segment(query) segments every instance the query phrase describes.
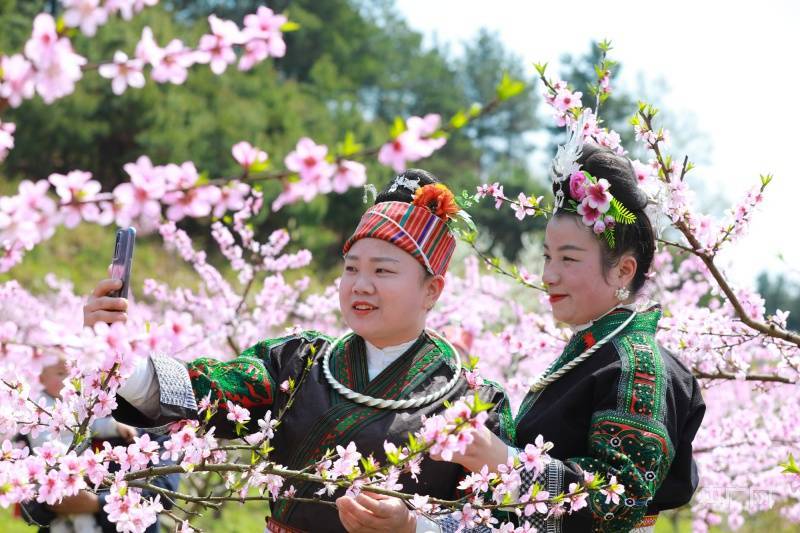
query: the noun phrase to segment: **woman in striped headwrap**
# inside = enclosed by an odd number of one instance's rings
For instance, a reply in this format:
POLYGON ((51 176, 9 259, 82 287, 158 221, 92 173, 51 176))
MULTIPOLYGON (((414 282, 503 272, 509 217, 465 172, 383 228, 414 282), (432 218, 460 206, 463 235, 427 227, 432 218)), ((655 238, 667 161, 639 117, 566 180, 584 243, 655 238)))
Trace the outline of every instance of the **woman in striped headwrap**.
MULTIPOLYGON (((456 243, 447 222, 458 210, 451 192, 426 170, 409 170, 394 179, 362 217, 353 235, 344 245, 344 268, 339 289, 341 313, 352 332, 337 339, 312 330, 281 338, 263 340, 229 362, 200 357, 187 365, 169 357, 153 356, 118 390, 119 406, 113 414, 119 420, 141 427, 159 426, 180 419, 197 419, 197 402, 210 393, 212 400, 220 400, 220 412, 210 421, 219 436, 234 436, 234 424, 226 418, 228 401, 248 408, 254 421, 285 405, 288 397, 277 385, 289 379, 299 380, 307 356, 312 355, 315 363, 297 390, 294 403, 272 441, 271 460, 294 469, 302 469, 331 449, 354 441, 361 454, 385 462, 384 441, 402 445, 407 436, 420 428, 421 417, 443 412, 443 402, 472 394, 462 371, 458 354, 446 339, 425 328, 426 317, 443 290, 447 269, 456 243)), ((431 525, 420 522, 397 500, 362 494, 356 498, 340 497, 337 508, 285 500, 277 502, 267 523, 267 531, 427 531, 431 525)), ((464 469, 459 465, 425 459, 417 479, 404 475, 400 480, 405 491, 451 499, 464 469)), ((104 295, 118 287, 112 279, 101 282, 85 308, 86 325, 120 318, 128 303, 104 295)), ((482 385, 477 390, 482 400, 493 404, 487 425, 502 435, 512 423, 504 393, 493 385, 482 385)), ((311 497, 321 486, 301 482, 295 497, 311 497)))

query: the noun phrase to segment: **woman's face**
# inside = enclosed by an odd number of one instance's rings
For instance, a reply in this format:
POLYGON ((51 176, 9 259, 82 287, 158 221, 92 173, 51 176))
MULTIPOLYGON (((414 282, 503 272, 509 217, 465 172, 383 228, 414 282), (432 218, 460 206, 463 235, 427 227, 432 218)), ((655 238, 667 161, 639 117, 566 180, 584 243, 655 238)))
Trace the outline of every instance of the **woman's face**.
POLYGON ((54 398, 60 397, 60 393, 63 385, 63 382, 69 375, 68 369, 64 360, 58 360, 57 362, 43 368, 40 376, 40 380, 46 393, 50 396, 54 398))
POLYGON ((424 328, 427 312, 434 304, 440 295, 444 282, 442 276, 425 276, 425 270, 412 256, 396 246, 380 239, 366 238, 359 240, 352 245, 344 259, 344 269, 339 288, 340 308, 345 321, 354 332, 379 348, 400 344, 418 336, 424 328))
POLYGON ((605 245, 575 216, 559 216, 551 219, 546 228, 544 248, 545 258, 542 280, 547 285, 549 297, 555 319, 573 326, 585 324, 597 318, 619 303, 615 295, 616 289, 629 285, 633 274, 629 271, 632 260, 635 273, 635 260, 629 256, 615 266, 605 276, 602 269, 600 246, 605 245))

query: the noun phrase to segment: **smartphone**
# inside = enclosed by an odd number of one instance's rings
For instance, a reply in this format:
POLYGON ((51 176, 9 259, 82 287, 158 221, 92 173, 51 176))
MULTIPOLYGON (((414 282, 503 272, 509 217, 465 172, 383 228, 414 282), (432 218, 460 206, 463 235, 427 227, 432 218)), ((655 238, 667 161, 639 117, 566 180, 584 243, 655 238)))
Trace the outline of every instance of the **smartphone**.
POLYGON ((118 229, 116 233, 115 245, 111 271, 111 279, 122 279, 122 288, 111 292, 108 296, 115 297, 127 298, 130 286, 132 261, 136 234, 136 230, 132 226, 124 229, 118 229))

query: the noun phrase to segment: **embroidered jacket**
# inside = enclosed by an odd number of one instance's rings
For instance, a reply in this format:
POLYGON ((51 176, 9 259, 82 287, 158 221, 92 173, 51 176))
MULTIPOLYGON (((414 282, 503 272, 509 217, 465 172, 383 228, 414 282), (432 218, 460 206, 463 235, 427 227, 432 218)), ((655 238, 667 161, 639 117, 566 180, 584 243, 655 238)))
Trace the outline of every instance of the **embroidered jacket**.
MULTIPOLYGON (((279 385, 290 378, 298 381, 309 355, 316 361, 304 381, 300 383, 293 403, 271 442, 273 461, 299 470, 322 456, 325 450, 354 441, 363 456, 371 455, 385 464, 383 441, 403 444, 409 433, 419 429, 421 415, 430 416, 443 410, 443 402, 474 394, 463 376, 452 390, 439 401, 421 408, 398 411, 367 407, 347 400, 330 387, 320 368, 324 351, 333 339, 318 332, 307 331, 296 335, 262 341, 244 351, 238 358, 223 362, 208 358, 197 359, 185 367, 178 361, 164 357, 152 358, 159 386, 160 412, 155 418, 149 418, 121 398, 114 416, 119 420, 142 427, 157 426, 185 418, 197 419, 197 401, 210 392, 212 400, 231 401, 251 411, 251 431, 258 431, 256 421, 272 410, 276 413, 286 405, 289 396, 280 391, 279 385)), ((418 397, 438 390, 450 380, 454 371, 454 355, 446 344, 424 333, 412 346, 373 379, 369 379, 364 340, 356 336, 350 338, 331 353, 331 370, 335 378, 350 389, 375 397, 397 399, 418 397)), ((273 517, 282 524, 303 531, 335 532, 344 531, 335 508, 280 500, 272 509, 273 517)), ((435 461, 425 458, 417 482, 405 475, 400 478, 404 491, 453 499, 459 481, 464 475, 463 468, 453 463, 435 461)), ((504 391, 491 383, 478 389, 481 400, 494 403, 487 424, 494 432, 513 442, 513 423, 504 391)), ((216 426, 216 436, 234 437, 234 424, 226 418, 227 412, 222 408, 209 423, 216 426)), ((294 483, 297 497, 310 497, 322 486, 314 484, 294 483)))
MULTIPOLYGON (((656 343, 655 334, 661 313, 658 306, 637 315, 630 324, 589 358, 538 393, 529 393, 523 401, 516 419, 516 445, 521 448, 541 434, 555 445, 551 454, 555 459, 537 480, 527 479, 521 490, 528 490, 534 481, 554 495, 568 491, 569 484, 582 480, 582 471, 590 471, 609 479, 613 475, 626 489, 617 504, 600 493, 591 498, 588 507, 570 515, 550 519, 539 527, 548 531, 628 531, 648 524, 659 511, 680 506, 689 501, 698 484, 697 468, 692 458, 692 441, 701 423, 705 408, 698 383, 684 365, 656 343)), ((576 334, 546 373, 554 372, 617 328, 630 314, 630 310, 618 309, 576 334)))

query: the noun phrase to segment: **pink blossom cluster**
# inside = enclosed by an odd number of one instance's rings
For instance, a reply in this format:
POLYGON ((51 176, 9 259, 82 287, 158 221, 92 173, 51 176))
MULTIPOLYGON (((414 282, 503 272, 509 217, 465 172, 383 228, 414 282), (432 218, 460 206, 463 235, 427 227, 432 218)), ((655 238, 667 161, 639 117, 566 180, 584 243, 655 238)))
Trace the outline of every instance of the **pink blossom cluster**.
POLYGON ((124 20, 130 20, 134 14, 141 11, 146 7, 156 5, 159 0, 61 0, 64 10, 63 16, 65 26, 73 28, 79 28, 84 35, 91 37, 95 35, 98 28, 106 23, 109 17, 119 13, 124 20))
POLYGON ((308 202, 320 194, 326 194, 332 191, 341 194, 350 188, 363 186, 366 182, 366 168, 362 163, 343 159, 333 159, 328 153, 328 147, 324 145, 318 145, 311 138, 303 137, 298 142, 295 149, 283 159, 287 169, 296 174, 298 180, 288 180, 285 184, 284 191, 272 202, 272 208, 275 212, 285 205, 302 200, 308 202))
POLYGON ((43 13, 34 18, 32 36, 26 43, 24 49, 24 57, 18 54, 1 58, 4 66, 2 88, 0 92, 11 105, 17 107, 24 99, 33 97, 33 88, 47 104, 55 100, 73 92, 75 84, 82 76, 82 69, 87 62, 85 58, 75 53, 70 40, 57 34, 55 21, 51 15, 43 13), (9 71, 5 70, 5 65, 9 65, 9 71))
POLYGON ((213 185, 201 185, 199 172, 191 161, 180 164, 154 165, 147 156, 142 156, 134 163, 128 163, 123 167, 130 178, 130 182, 119 184, 113 191, 115 214, 115 221, 122 226, 136 223, 147 229, 153 229, 158 220, 163 204, 166 208, 166 216, 169 220, 178 221, 186 217, 199 218, 211 215, 221 216, 228 210, 237 210, 243 208, 245 196, 249 193, 249 186, 233 180, 223 188, 213 185))
POLYGON ((580 171, 572 174, 569 180, 570 196, 579 202, 577 212, 582 218, 583 223, 593 229, 594 233, 598 234, 602 233, 608 228, 613 228, 615 221, 613 217, 607 214, 611 206, 612 196, 609 191, 610 183, 605 179, 590 180, 584 172, 580 171))
POLYGON ((201 36, 197 48, 187 47, 180 39, 172 39, 164 48, 158 45, 150 28, 144 27, 141 39, 136 48, 136 63, 126 62, 124 70, 119 70, 112 76, 115 80, 123 77, 124 73, 132 69, 140 71, 145 63, 152 67, 151 77, 158 83, 182 84, 188 76, 188 69, 195 64, 208 64, 213 72, 218 75, 224 74, 228 66, 237 61, 236 47, 241 47, 243 51, 237 67, 241 70, 249 70, 270 57, 283 57, 286 49, 281 27, 287 22, 287 17, 275 13, 265 6, 260 6, 256 13, 244 16, 244 28, 239 28, 234 21, 221 19, 211 14, 208 19, 211 33, 201 36))
POLYGON ((508 204, 518 220, 522 220, 528 216, 535 216, 541 213, 540 204, 543 200, 543 196, 536 197, 527 195, 523 192, 519 193, 517 199, 513 200, 505 196, 503 186, 496 182, 495 183, 479 185, 474 196, 475 200, 480 200, 485 197, 491 196, 495 201, 494 207, 499 210, 504 203, 508 204))
MULTIPOLYGON (((211 33, 201 36, 197 48, 187 47, 180 39, 173 39, 163 48, 158 45, 150 28, 145 26, 133 57, 122 51, 115 51, 112 61, 99 64, 99 75, 112 81, 112 91, 118 95, 124 93, 128 87, 141 88, 145 83, 144 67, 149 63, 153 80, 159 83, 181 84, 186 80, 189 68, 195 64, 208 64, 215 74, 222 74, 228 65, 237 61, 236 46, 244 51, 239 59, 239 70, 248 70, 270 57, 283 57, 286 48, 281 29, 288 19, 262 5, 255 13, 244 16, 244 27, 240 29, 235 22, 220 19, 214 15, 208 16, 211 33)), ((50 14, 42 13, 34 19, 32 35, 24 47, 24 54, 0 55, 0 97, 15 108, 38 92, 47 104, 74 92, 75 83, 80 80, 88 60, 75 52, 69 38, 57 32, 56 22, 50 14)), ((64 8, 64 25, 79 28, 88 37, 94 36, 98 28, 106 23, 111 15, 118 13, 126 20, 146 7, 156 5, 158 0, 61 0, 64 8)))
POLYGON ((405 129, 392 140, 383 145, 380 149, 378 155, 378 161, 383 165, 392 167, 398 173, 405 171, 408 162, 413 162, 430 156, 445 145, 446 137, 435 135, 440 128, 441 118, 439 114, 428 114, 423 117, 413 116, 406 120, 405 129))
POLYGON ((622 155, 626 152, 621 144, 621 139, 618 133, 607 128, 601 127, 592 109, 584 108, 581 99, 583 93, 570 90, 567 83, 562 80, 549 81, 552 88, 547 87, 543 95, 546 103, 553 109, 553 117, 559 128, 575 124, 575 113, 587 115, 582 132, 584 139, 591 140, 600 145, 609 148, 622 155))

